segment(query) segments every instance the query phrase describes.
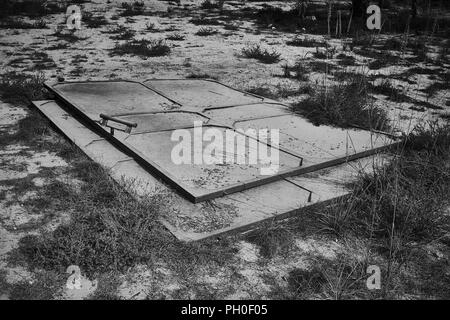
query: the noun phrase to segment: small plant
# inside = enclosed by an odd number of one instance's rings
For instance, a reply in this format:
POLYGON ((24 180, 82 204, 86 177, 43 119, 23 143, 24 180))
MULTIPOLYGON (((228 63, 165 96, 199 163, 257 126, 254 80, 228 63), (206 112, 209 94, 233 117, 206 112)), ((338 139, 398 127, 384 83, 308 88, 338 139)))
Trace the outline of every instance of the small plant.
POLYGON ((214 18, 205 18, 201 17, 203 18, 194 18, 190 19, 190 22, 196 25, 220 25, 222 24, 218 19, 214 18))
POLYGON ((235 24, 231 23, 226 24, 224 25, 224 29, 227 30, 234 31, 239 30, 239 26, 235 24))
POLYGON ((82 19, 82 24, 89 28, 98 28, 103 26, 108 25, 108 21, 105 17, 104 15, 94 15, 93 13, 89 12, 83 12, 82 19))
POLYGON ((148 22, 147 24, 146 22, 146 29, 147 31, 156 32, 160 31, 156 25, 156 24, 152 22, 148 22))
POLYGON ((134 1, 132 4, 124 2, 121 5, 124 10, 121 14, 123 16, 127 17, 139 15, 143 15, 145 12, 145 5, 143 1, 134 1))
POLYGON ((118 44, 112 49, 113 54, 131 54, 144 57, 152 57, 168 55, 171 51, 170 47, 166 44, 164 40, 160 39, 161 40, 148 40, 143 39, 139 40, 135 40, 129 41, 123 44, 118 44))
POLYGON ((212 74, 202 73, 191 73, 186 76, 187 79, 217 79, 217 76, 211 75, 212 74))
POLYGON ((87 37, 81 37, 76 34, 76 31, 66 30, 65 27, 60 25, 56 30, 54 34, 51 34, 56 37, 60 40, 62 40, 66 41, 70 43, 74 43, 78 41, 87 39, 87 37))
POLYGON ((270 51, 267 49, 262 49, 260 45, 258 44, 256 45, 255 45, 243 48, 242 51, 243 56, 247 58, 253 58, 263 63, 269 64, 276 63, 280 61, 281 54, 274 50, 270 51))
POLYGON ((246 89, 245 91, 253 94, 267 98, 276 98, 276 96, 268 86, 264 85, 260 86, 255 86, 247 88, 246 89))
POLYGON ((361 34, 358 33, 353 37, 351 45, 353 47, 358 46, 362 46, 363 48, 372 46, 374 44, 375 40, 375 39, 374 35, 365 33, 361 34))
POLYGON ((401 91, 395 87, 389 79, 385 79, 382 81, 377 85, 373 85, 371 86, 372 90, 376 93, 382 94, 387 96, 390 100, 394 101, 399 102, 403 101, 403 95, 401 91))
POLYGON ((368 68, 371 70, 376 70, 390 66, 399 63, 400 59, 398 56, 391 54, 388 52, 371 52, 366 55, 374 59, 372 61, 368 63, 368 68))
POLYGON ((308 75, 309 71, 307 67, 305 65, 305 60, 301 59, 300 59, 296 61, 294 65, 290 66, 288 64, 284 64, 282 67, 283 71, 283 76, 287 78, 293 78, 300 81, 307 81, 308 79, 308 75))
POLYGON ((219 1, 213 2, 209 0, 205 0, 201 3, 200 7, 203 9, 214 9, 221 8, 223 4, 220 3, 224 1, 219 1))
POLYGON ((306 37, 296 37, 286 42, 287 45, 301 47, 325 47, 327 46, 326 42, 322 41, 318 41, 312 38, 306 37))
POLYGON ((405 43, 401 39, 394 37, 389 39, 384 43, 383 48, 385 50, 390 50, 403 51, 405 47, 405 43))
POLYGON ((338 64, 344 66, 351 66, 355 65, 356 61, 355 57, 347 55, 341 53, 335 57, 339 59, 338 64))
POLYGON ((132 39, 135 35, 135 31, 127 28, 124 26, 118 26, 117 28, 111 31, 115 35, 111 36, 111 39, 116 40, 127 40, 132 39))
POLYGON ((3 100, 7 102, 18 103, 27 103, 32 100, 42 100, 48 97, 48 92, 44 89, 43 85, 45 78, 42 73, 35 74, 30 76, 26 74, 13 72, 2 75, 0 82, 0 95, 3 100))
POLYGON ((195 34, 199 36, 207 36, 215 34, 219 33, 218 32, 217 30, 209 27, 201 27, 195 34))
POLYGON ((168 40, 177 41, 181 41, 185 39, 185 36, 179 33, 174 33, 169 35, 165 38, 168 40))
POLYGON ((33 22, 26 22, 20 19, 13 19, 9 18, 1 21, 0 22, 0 29, 43 29, 47 28, 47 26, 46 22, 42 19, 37 20, 33 22))

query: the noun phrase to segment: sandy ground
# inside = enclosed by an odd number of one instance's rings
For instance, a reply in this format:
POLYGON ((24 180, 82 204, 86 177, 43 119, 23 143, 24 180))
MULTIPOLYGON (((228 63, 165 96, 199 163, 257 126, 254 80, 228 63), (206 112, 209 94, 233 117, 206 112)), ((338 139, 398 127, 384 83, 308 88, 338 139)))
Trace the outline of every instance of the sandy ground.
MULTIPOLYGON (((107 25, 92 29, 84 27, 75 33, 81 40, 68 44, 67 49, 50 49, 61 42, 54 34, 56 27, 65 21, 64 14, 56 14, 43 17, 49 28, 24 30, 14 29, 0 29, 0 50, 1 72, 30 72, 36 69, 36 61, 32 60, 36 52, 46 52, 53 61, 39 67, 47 79, 55 80, 57 76, 69 80, 181 78, 193 73, 207 74, 228 85, 244 90, 257 86, 282 86, 287 88, 298 86, 298 81, 278 77, 283 63, 292 64, 299 57, 315 52, 315 48, 292 47, 284 43, 295 35, 275 30, 256 31, 256 26, 251 21, 236 21, 240 29, 229 31, 220 26, 211 26, 220 33, 204 37, 194 35, 200 27, 188 22, 191 18, 207 13, 196 8, 198 1, 181 1, 189 9, 172 17, 160 16, 172 6, 166 1, 145 1, 146 7, 153 12, 153 16, 115 17, 119 11, 121 0, 107 1, 95 1, 81 5, 82 10, 105 16, 109 20, 107 25), (184 41, 168 41, 172 49, 171 55, 144 59, 134 56, 111 56, 110 51, 116 41, 109 38, 111 29, 118 25, 122 25, 136 31, 136 39, 159 39, 175 32, 185 35, 184 41), (272 65, 261 64, 255 60, 238 57, 243 46, 256 43, 281 52, 283 61, 272 65), (154 23, 158 29, 172 28, 171 31, 148 32, 145 28, 148 23, 154 23)), ((341 252, 349 252, 348 244, 333 240, 297 236, 294 248, 286 255, 277 255, 268 261, 260 256, 258 248, 253 244, 242 240, 236 243, 237 252, 233 264, 225 267, 198 270, 194 279, 185 279, 174 273, 161 261, 159 267, 151 269, 143 265, 137 266, 121 276, 121 284, 118 291, 121 298, 128 299, 161 298, 198 298, 208 291, 214 298, 239 299, 270 298, 275 286, 287 287, 286 276, 293 268, 308 269, 312 257, 332 259, 341 252)), ((7 271, 7 281, 11 283, 24 280, 33 282, 33 274, 22 268, 7 266, 6 257, 8 252, 16 246, 19 239, 25 235, 39 232, 32 229, 23 231, 21 227, 40 217, 36 213, 28 212, 20 204, 21 199, 17 199, 11 204, 11 194, 0 202, 0 268, 7 271)), ((377 103, 388 110, 391 119, 400 131, 407 131, 417 123, 436 117, 436 113, 450 113, 450 108, 445 105, 449 90, 439 92, 429 99, 420 91, 433 81, 426 75, 412 75, 410 83, 397 79, 395 85, 406 90, 409 96, 440 106, 442 110, 428 109, 419 111, 411 110, 411 103, 396 103, 388 101, 381 95, 377 96, 377 103)), ((11 145, 0 151, 0 180, 10 180, 35 175, 44 169, 54 170, 68 165, 63 159, 50 152, 19 145, 11 145)), ((0 130, 15 130, 15 123, 27 114, 26 109, 0 101, 0 130)), ((360 72, 393 75, 405 71, 405 66, 393 66, 374 71, 366 68, 367 58, 351 53, 360 65, 346 68, 360 72)), ((97 283, 84 279, 83 290, 75 292, 66 289, 63 295, 55 298, 66 299, 86 297, 95 290, 97 283)), ((43 227, 52 229, 66 218, 67 213, 59 213, 43 227)), ((310 82, 323 81, 325 74, 310 73, 310 82)), ((343 48, 342 39, 329 40, 332 46, 343 48)), ((37 177, 33 181, 38 187, 48 182, 43 178, 37 177)), ((356 255, 365 251, 363 243, 360 248, 351 248, 356 255)), ((278 100, 287 103, 299 98, 290 97, 278 100)), ((414 66, 426 66, 420 62, 414 66)))

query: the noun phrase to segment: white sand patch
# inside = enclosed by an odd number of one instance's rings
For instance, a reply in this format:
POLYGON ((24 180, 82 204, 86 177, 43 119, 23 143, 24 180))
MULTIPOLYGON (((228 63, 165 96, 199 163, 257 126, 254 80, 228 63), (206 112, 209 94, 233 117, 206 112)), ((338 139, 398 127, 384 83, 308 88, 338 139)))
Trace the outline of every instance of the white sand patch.
POLYGON ((25 109, 11 105, 12 104, 1 102, 0 100, 0 128, 12 125, 16 123, 27 115, 27 111, 25 109))
POLYGON ((0 154, 2 156, 2 160, 7 163, 14 164, 22 164, 26 166, 26 170, 22 172, 19 172, 2 168, 0 170, 0 180, 8 180, 20 178, 23 178, 30 174, 35 174, 39 173, 42 168, 49 168, 64 167, 68 165, 66 161, 50 152, 47 151, 41 152, 28 151, 31 153, 31 156, 27 155, 17 155, 17 152, 10 152, 6 154, 0 154))
POLYGON ((338 242, 330 241, 326 242, 320 241, 313 239, 307 238, 309 239, 296 239, 295 244, 300 250, 307 254, 311 254, 320 256, 327 259, 336 259, 336 253, 339 248, 338 242))
POLYGON ((259 258, 259 250, 256 245, 253 244, 245 241, 240 241, 238 244, 239 250, 238 254, 239 258, 246 262, 257 262, 259 258))
POLYGON ((181 287, 176 278, 175 278, 170 270, 163 266, 158 267, 153 270, 144 265, 140 265, 133 268, 126 276, 126 280, 118 287, 118 294, 121 298, 138 300, 145 299, 148 297, 153 298, 165 298, 170 299, 173 292, 179 290, 181 287))
POLYGON ((4 206, 0 203, 0 215, 1 223, 3 227, 9 230, 14 230, 14 231, 19 229, 27 224, 39 221, 42 216, 38 214, 32 214, 28 212, 20 205, 16 204, 8 206, 4 206))

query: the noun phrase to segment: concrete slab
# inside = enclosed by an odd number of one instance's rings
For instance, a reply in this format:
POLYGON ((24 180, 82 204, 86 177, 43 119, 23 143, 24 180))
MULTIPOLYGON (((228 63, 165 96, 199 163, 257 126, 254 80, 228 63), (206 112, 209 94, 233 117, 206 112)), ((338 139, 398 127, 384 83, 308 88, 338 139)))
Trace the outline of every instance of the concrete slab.
MULTIPOLYGON (((133 81, 104 81, 46 84, 75 114, 88 124, 102 131, 101 135, 135 159, 151 173, 164 180, 192 202, 201 202, 312 171, 369 155, 396 143, 388 136, 358 129, 347 130, 326 126, 317 127, 290 111, 288 107, 276 102, 233 89, 214 81, 185 79, 187 80, 148 80, 144 84, 133 81), (184 129, 190 137, 195 137, 194 121, 201 122, 206 129, 216 128, 221 137, 227 137, 227 133, 236 131, 240 137, 239 129, 246 131, 250 129, 278 129, 280 133, 280 147, 275 147, 280 156, 279 169, 268 175, 262 171, 269 165, 250 161, 252 154, 257 156, 259 150, 269 150, 264 154, 273 154, 276 150, 266 143, 246 137, 246 148, 243 161, 236 163, 223 162, 211 164, 194 162, 194 138, 190 143, 191 151, 189 164, 175 164, 171 153, 179 142, 172 139, 175 129, 184 129), (107 114, 108 127, 98 125, 107 114), (116 131, 121 128, 127 132, 116 131)), ((214 155, 218 160, 231 156, 219 152, 214 155)), ((236 159, 240 152, 235 148, 231 158, 236 159)), ((209 143, 202 143, 202 151, 209 147, 209 143)))
POLYGON ((150 79, 143 82, 145 84, 155 89, 186 107, 197 108, 199 112, 209 107, 219 107, 241 105, 263 102, 268 99, 234 89, 212 80, 196 79, 150 79))
MULTIPOLYGON (((225 192, 230 191, 231 186, 236 186, 264 179, 260 172, 261 168, 267 167, 267 165, 259 163, 253 164, 249 161, 249 157, 252 153, 256 154, 263 144, 253 139, 254 146, 249 142, 246 143, 247 151, 244 155, 245 159, 244 163, 240 164, 236 163, 212 164, 208 164, 204 163, 194 164, 193 160, 189 163, 175 164, 172 159, 172 150, 179 142, 171 140, 172 131, 163 131, 140 134, 133 134, 126 137, 123 140, 126 144, 139 151, 142 156, 157 165, 164 174, 170 176, 192 194, 198 197, 202 197, 222 190, 225 192)), ((279 154, 279 175, 291 171, 300 167, 301 159, 281 151, 279 154)), ((217 129, 225 137, 227 128, 210 126, 204 129, 211 128, 217 129)), ((194 141, 191 139, 190 144, 191 150, 190 159, 194 159, 194 141)), ((220 159, 225 159, 227 154, 220 150, 215 156, 220 159)), ((185 130, 193 137, 194 135, 194 129, 190 128, 185 130)), ((202 145, 202 152, 209 146, 206 143, 202 145)), ((235 151, 232 155, 234 159, 239 154, 235 151)), ((248 140, 251 138, 240 135, 248 140)), ((268 152, 274 152, 272 147, 268 152)), ((224 193, 217 196, 224 195, 224 193)))
POLYGON ((280 144, 284 149, 292 151, 302 156, 304 160, 304 167, 316 164, 321 164, 325 167, 327 162, 339 159, 352 157, 394 144, 396 141, 386 135, 358 129, 345 129, 323 125, 319 126, 314 125, 305 119, 295 115, 290 114, 286 115, 257 119, 243 120, 235 122, 234 127, 246 130, 250 128, 257 129, 278 129, 280 132, 280 144))
POLYGON ((99 114, 116 115, 134 113, 157 112, 174 109, 180 107, 178 105, 153 90, 138 82, 121 80, 119 81, 100 81, 78 82, 58 83, 50 85, 46 84, 47 88, 56 93, 60 98, 74 106, 94 121, 100 120, 99 114))
POLYGON ((93 132, 83 125, 54 101, 37 101, 32 103, 58 128, 73 142, 91 158, 98 163, 110 169, 111 175, 118 182, 126 182, 126 186, 140 195, 164 194, 164 198, 167 203, 159 219, 177 238, 183 241, 196 241, 232 232, 239 232, 253 228, 256 224, 273 219, 282 219, 296 214, 307 208, 311 209, 315 206, 322 205, 335 198, 348 195, 350 191, 345 183, 352 180, 357 176, 359 169, 370 173, 373 168, 370 164, 387 158, 386 156, 376 155, 366 158, 353 161, 305 175, 273 182, 219 198, 195 204, 182 197, 170 187, 152 175, 134 160, 108 142, 99 135, 93 132), (312 192, 303 187, 308 184, 315 186, 312 192))

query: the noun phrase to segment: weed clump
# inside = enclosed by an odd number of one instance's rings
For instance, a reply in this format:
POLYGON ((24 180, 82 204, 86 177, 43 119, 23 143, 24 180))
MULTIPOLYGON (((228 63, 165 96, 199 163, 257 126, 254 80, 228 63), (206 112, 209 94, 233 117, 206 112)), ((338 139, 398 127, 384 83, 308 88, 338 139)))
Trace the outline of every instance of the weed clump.
POLYGON ((177 41, 181 41, 185 39, 185 36, 182 34, 178 33, 174 33, 169 35, 165 38, 168 40, 177 41))
POLYGON ((261 62, 267 64, 271 64, 276 63, 280 61, 281 54, 274 50, 270 51, 268 49, 264 49, 259 45, 253 45, 255 46, 251 46, 243 48, 242 51, 243 56, 247 58, 252 58, 256 59, 261 62))
POLYGON ((207 36, 215 34, 219 33, 218 32, 217 30, 209 27, 201 27, 195 34, 199 36, 207 36))
POLYGON ((444 212, 449 204, 448 194, 450 194, 450 168, 448 164, 450 152, 450 125, 434 122, 416 128, 410 135, 406 137, 404 143, 400 146, 396 157, 384 166, 376 166, 373 174, 363 174, 354 185, 354 191, 349 200, 339 203, 322 216, 321 224, 341 235, 350 232, 361 235, 371 236, 388 243, 388 247, 393 245, 402 246, 441 237, 446 231, 450 222, 444 212), (339 213, 348 212, 345 216, 339 213), (338 214, 341 219, 335 219, 338 214))
POLYGON ((44 75, 41 73, 31 75, 20 73, 13 72, 2 75, 0 82, 0 96, 5 102, 26 104, 33 100, 43 100, 49 97, 47 90, 43 86, 45 79, 44 75))
POLYGON ((327 46, 326 42, 322 41, 319 41, 312 38, 306 37, 302 38, 300 37, 296 37, 291 40, 287 41, 286 44, 290 46, 303 47, 325 47, 327 46))
POLYGON ((123 10, 121 14, 121 15, 125 17, 129 17, 139 15, 143 15, 145 12, 145 5, 143 1, 133 1, 135 2, 131 3, 122 2, 121 6, 123 10))
POLYGON ((292 106, 293 111, 303 115, 316 125, 326 124, 341 127, 349 127, 356 125, 366 128, 380 130, 384 130, 388 129, 388 119, 385 111, 372 105, 368 90, 370 86, 364 76, 355 76, 344 83, 335 85, 331 87, 320 88, 307 99, 292 106))
POLYGON ((47 26, 46 22, 42 19, 37 20, 33 22, 27 22, 20 19, 13 19, 9 18, 1 21, 0 22, 0 29, 43 29, 47 28, 47 26))
POLYGON ((142 39, 140 40, 133 40, 122 44, 118 44, 113 48, 112 53, 120 55, 125 54, 130 54, 139 56, 144 57, 149 57, 164 56, 170 54, 171 48, 167 45, 163 39, 155 40, 150 40, 142 39))

